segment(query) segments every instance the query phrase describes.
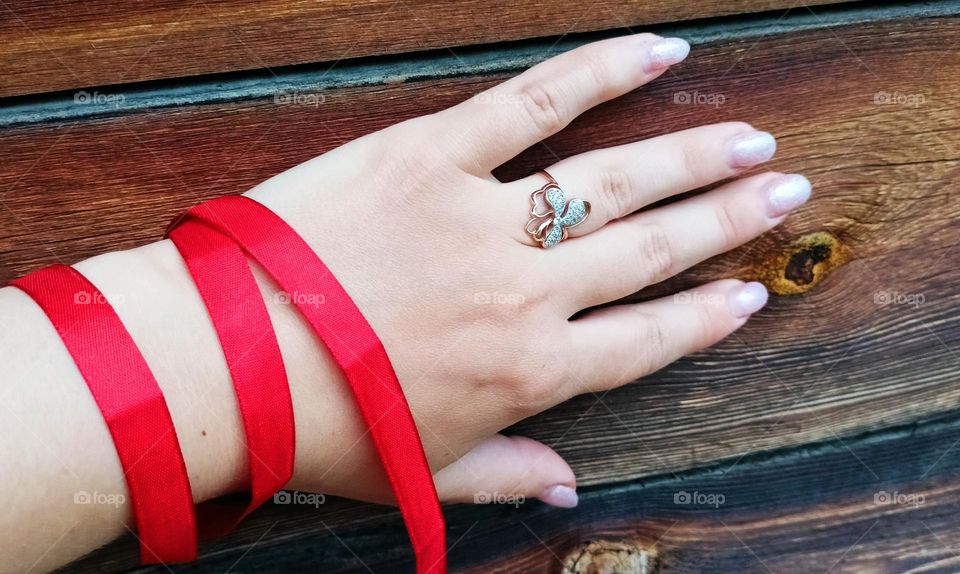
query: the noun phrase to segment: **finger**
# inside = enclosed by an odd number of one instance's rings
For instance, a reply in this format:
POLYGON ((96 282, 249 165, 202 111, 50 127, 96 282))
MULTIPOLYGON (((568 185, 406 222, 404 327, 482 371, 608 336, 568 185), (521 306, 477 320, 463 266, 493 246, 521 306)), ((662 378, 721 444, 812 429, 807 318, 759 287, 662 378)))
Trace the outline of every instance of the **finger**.
POLYGON ((440 500, 454 502, 520 504, 527 498, 538 498, 550 505, 567 508, 577 506, 576 482, 574 473, 564 459, 549 447, 537 441, 523 437, 509 437, 497 434, 481 443, 462 458, 437 472, 434 477, 440 500))
POLYGON ((454 161, 463 169, 476 175, 488 172, 537 142, 559 131, 584 111, 602 102, 622 95, 656 78, 670 66, 683 60, 689 51, 689 44, 677 38, 664 39, 651 34, 638 34, 591 43, 540 63, 527 71, 458 105, 431 116, 439 137, 454 156, 454 161))
POLYGON ((743 325, 750 316, 766 304, 768 293, 761 283, 746 283, 736 280, 722 280, 664 298, 638 304, 612 306, 593 311, 572 322, 572 334, 579 356, 589 358, 577 363, 578 384, 586 388, 573 389, 572 393, 606 390, 630 382, 654 372, 681 357, 713 345, 743 325))
MULTIPOLYGON (((654 202, 728 178, 770 159, 776 150, 776 141, 769 133, 757 131, 746 123, 732 122, 698 127, 616 147, 591 151, 565 159, 547 168, 568 198, 578 197, 591 203, 591 214, 582 224, 569 229, 570 237, 582 236, 597 230, 609 221, 623 217, 654 202)), ((543 175, 535 175, 507 184, 507 192, 517 195, 517 202, 529 205, 528 195, 545 183, 543 175)), ((518 225, 518 233, 526 243, 534 244, 532 239, 518 225)), ((523 208, 518 208, 518 219, 528 220, 530 214, 523 208)))
POLYGON ((562 243, 551 249, 555 258, 553 280, 563 286, 568 298, 571 312, 624 297, 670 277, 702 261, 746 243, 772 228, 784 219, 787 213, 805 202, 811 194, 810 182, 802 176, 767 173, 735 181, 703 194, 615 221, 587 236, 562 243), (584 277, 597 278, 586 283, 584 277))

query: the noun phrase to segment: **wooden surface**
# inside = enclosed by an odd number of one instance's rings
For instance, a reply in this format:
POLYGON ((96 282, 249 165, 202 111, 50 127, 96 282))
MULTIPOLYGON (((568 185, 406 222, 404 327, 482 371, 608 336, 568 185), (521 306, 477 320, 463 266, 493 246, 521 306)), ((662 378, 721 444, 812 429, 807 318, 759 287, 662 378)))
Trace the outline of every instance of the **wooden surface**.
POLYGON ((655 2, 611 0, 600 5, 569 0, 542 2, 411 0, 328 1, 294 0, 253 0, 231 1, 163 0, 149 3, 66 1, 53 4, 31 0, 6 0, 0 10, 0 97, 229 71, 271 68, 314 62, 334 62, 343 59, 532 38, 724 15, 826 4, 837 0, 809 0, 801 6, 791 0, 659 0, 655 2))
MULTIPOLYGON (((451 565, 464 572, 558 572, 584 554, 578 546, 600 540, 598 556, 641 555, 662 572, 950 572, 960 570, 960 523, 955 514, 960 467, 960 300, 956 245, 960 237, 957 179, 960 161, 960 60, 950 48, 960 44, 958 2, 944 2, 938 12, 842 9, 733 23, 703 23, 680 29, 696 44, 690 60, 649 87, 590 112, 564 132, 497 170, 503 180, 519 176, 566 155, 714 121, 742 119, 778 135, 780 150, 770 168, 805 173, 814 183, 814 199, 773 233, 637 296, 646 298, 716 277, 760 278, 779 296, 735 336, 707 352, 679 361, 656 375, 602 396, 583 396, 523 423, 515 430, 547 442, 572 462, 583 488, 581 507, 574 511, 551 510, 534 502, 514 507, 451 507, 448 512, 451 565), (718 506, 676 504, 680 492, 725 496, 718 506), (718 106, 676 103, 695 93, 724 101, 718 106), (874 498, 886 491, 896 502, 888 505, 874 498)), ((0 111, 0 278, 0 282, 52 261, 66 262, 158 238, 172 215, 201 199, 244 190, 264 178, 354 137, 405 118, 446 107, 512 74, 516 68, 588 39, 576 38, 479 50, 461 59, 442 54, 410 62, 346 63, 330 74, 310 71, 224 85, 223 92, 245 96, 226 100, 202 86, 196 90, 131 90, 124 110, 91 109, 50 98, 0 111), (315 106, 277 103, 269 93, 292 85, 324 98, 315 106)), ((319 510, 272 506, 260 511, 231 537, 204 545, 202 562, 175 571, 409 571, 410 558, 400 521, 392 510, 332 500, 319 510)), ((109 570, 131 565, 135 547, 124 540, 69 568, 76 573, 109 570)))
MULTIPOLYGON (((578 509, 561 513, 533 501, 514 507, 447 507, 451 570, 470 574, 557 573, 584 541, 628 545, 649 556, 653 571, 687 573, 829 572, 858 574, 900 572, 948 573, 960 570, 960 526, 955 517, 960 498, 960 460, 950 454, 960 440, 960 419, 947 419, 918 428, 904 427, 869 436, 848 438, 722 464, 600 489, 583 489, 578 509)), ((174 569, 182 573, 227 572, 245 552, 238 571, 254 571, 259 567, 298 572, 412 572, 412 560, 395 549, 403 547, 403 532, 387 527, 398 519, 386 513, 373 519, 367 509, 351 509, 366 520, 349 519, 349 510, 338 502, 330 502, 331 508, 264 508, 257 517, 258 524, 237 535, 244 543, 228 552, 213 552, 203 563, 174 569), (340 539, 322 535, 328 525, 340 539)), ((164 572, 161 567, 139 572, 164 572)))

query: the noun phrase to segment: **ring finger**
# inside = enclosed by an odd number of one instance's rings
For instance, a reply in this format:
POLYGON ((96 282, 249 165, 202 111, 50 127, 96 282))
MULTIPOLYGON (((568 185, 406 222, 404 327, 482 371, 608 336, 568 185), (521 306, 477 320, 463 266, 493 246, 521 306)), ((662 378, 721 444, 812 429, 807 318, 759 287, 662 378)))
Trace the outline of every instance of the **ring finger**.
MULTIPOLYGON (((775 140, 770 134, 754 130, 746 123, 733 122, 698 127, 620 146, 592 151, 565 159, 547 168, 565 194, 567 200, 577 197, 591 204, 591 213, 582 224, 569 228, 569 237, 576 237, 591 233, 611 221, 625 216, 645 206, 667 197, 692 190, 738 174, 745 169, 769 160, 775 152, 775 140)), ((530 193, 546 183, 543 174, 535 175, 507 184, 506 192, 527 203, 530 193)), ((516 227, 524 243, 536 245, 532 238, 524 234, 522 224, 516 227)), ((527 211, 519 209, 518 220, 530 216, 527 211)))

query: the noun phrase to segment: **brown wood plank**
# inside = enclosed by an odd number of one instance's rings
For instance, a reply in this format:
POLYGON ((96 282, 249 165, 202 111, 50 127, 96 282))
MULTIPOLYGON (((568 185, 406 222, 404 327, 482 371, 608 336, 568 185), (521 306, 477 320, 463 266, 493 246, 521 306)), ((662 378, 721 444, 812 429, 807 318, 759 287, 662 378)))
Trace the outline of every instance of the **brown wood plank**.
MULTIPOLYGON (((587 114, 566 132, 534 148, 501 170, 502 177, 516 176, 572 153, 723 119, 745 119, 780 135, 781 152, 773 168, 811 175, 816 198, 774 232, 741 249, 706 263, 643 296, 721 276, 762 277, 781 293, 804 293, 777 298, 744 329, 721 345, 603 397, 583 396, 521 425, 520 430, 556 446, 572 462, 585 486, 689 468, 759 450, 780 448, 929 417, 958 407, 957 349, 960 338, 956 256, 958 203, 951 200, 960 158, 960 61, 941 52, 960 38, 958 18, 939 18, 783 34, 703 46, 684 65, 652 86, 587 114), (676 93, 697 91, 726 95, 720 107, 674 104, 676 93), (924 95, 920 106, 874 103, 878 92, 924 95), (827 254, 839 266, 821 282, 823 263, 802 270, 827 254)), ((364 132, 456 102, 502 78, 496 74, 331 91, 322 106, 276 105, 272 99, 149 111, 115 118, 11 128, 0 133, 0 202, 0 255, 2 280, 55 260, 68 261, 158 238, 172 215, 203 198, 241 191, 262 179, 364 132)))
MULTIPOLYGON (((318 2, 311 0, 257 0, 227 1, 162 0, 149 3, 7 0, 0 9, 0 97, 210 73, 268 68, 298 64, 504 41, 796 7, 797 3, 789 0, 724 0, 640 2, 617 0, 599 3, 562 0, 543 2, 411 0, 342 0, 318 2)), ((801 9, 837 0, 807 0, 801 9)))

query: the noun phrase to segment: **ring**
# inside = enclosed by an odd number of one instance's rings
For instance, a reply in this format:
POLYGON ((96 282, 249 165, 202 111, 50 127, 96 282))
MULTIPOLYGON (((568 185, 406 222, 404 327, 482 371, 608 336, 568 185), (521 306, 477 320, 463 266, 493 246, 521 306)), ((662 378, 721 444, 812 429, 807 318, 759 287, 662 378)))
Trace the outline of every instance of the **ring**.
POLYGON ((546 170, 538 172, 549 181, 531 194, 530 218, 525 227, 527 234, 544 248, 549 248, 559 243, 568 237, 568 230, 582 223, 589 216, 591 207, 590 203, 578 198, 574 198, 567 201, 564 194, 556 180, 546 170))

